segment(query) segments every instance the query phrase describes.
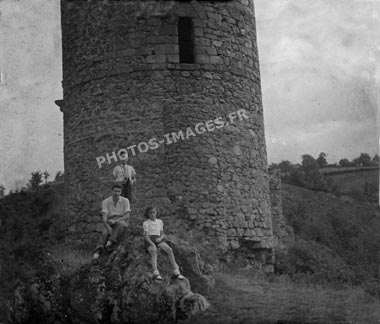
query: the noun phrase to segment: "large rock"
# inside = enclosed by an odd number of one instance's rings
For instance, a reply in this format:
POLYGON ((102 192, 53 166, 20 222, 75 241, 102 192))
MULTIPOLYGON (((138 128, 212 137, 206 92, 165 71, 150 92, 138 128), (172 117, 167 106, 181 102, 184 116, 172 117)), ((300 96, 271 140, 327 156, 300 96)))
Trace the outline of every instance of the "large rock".
POLYGON ((188 317, 205 310, 210 306, 207 300, 200 293, 192 292, 189 279, 199 287, 203 284, 206 290, 213 282, 200 272, 198 252, 187 243, 182 241, 175 237, 169 237, 174 253, 183 273, 188 278, 181 280, 171 278, 172 270, 165 254, 160 252, 158 258, 160 272, 164 279, 161 283, 153 280, 149 254, 144 249, 144 240, 141 234, 141 224, 132 224, 128 230, 122 242, 114 251, 102 258, 97 266, 87 266, 83 268, 72 278, 70 286, 70 300, 74 316, 82 321, 90 323, 160 323, 169 322, 188 317))
POLYGON ((61 275, 62 271, 58 262, 51 256, 45 255, 47 262, 54 265, 49 272, 42 275, 37 275, 34 279, 19 284, 10 303, 11 317, 18 323, 32 323, 31 319, 38 316, 38 323, 169 323, 186 318, 203 311, 209 307, 208 300, 198 292, 205 292, 211 288, 213 283, 212 277, 202 273, 203 265, 200 260, 197 250, 189 244, 174 236, 169 236, 169 243, 172 247, 181 270, 186 280, 172 279, 172 270, 165 254, 161 251, 158 256, 158 263, 161 275, 164 279, 161 283, 153 280, 149 254, 144 249, 144 241, 141 231, 141 224, 136 221, 128 228, 122 241, 114 250, 102 256, 98 265, 87 264, 73 274, 69 278, 61 275), (192 291, 190 283, 196 288, 192 291))

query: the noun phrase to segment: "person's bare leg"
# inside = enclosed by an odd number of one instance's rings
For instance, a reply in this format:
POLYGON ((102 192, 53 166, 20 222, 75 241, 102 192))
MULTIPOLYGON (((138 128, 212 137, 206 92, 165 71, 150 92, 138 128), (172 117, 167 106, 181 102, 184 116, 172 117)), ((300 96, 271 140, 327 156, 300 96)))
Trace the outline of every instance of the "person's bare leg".
POLYGON ((151 256, 151 262, 153 270, 153 274, 155 275, 159 275, 159 272, 157 266, 157 248, 152 246, 149 246, 148 249, 148 251, 151 256))
POLYGON ((176 263, 173 251, 171 247, 167 244, 165 242, 161 242, 163 243, 158 244, 159 248, 160 248, 165 252, 168 257, 170 263, 173 269, 173 273, 176 275, 178 275, 180 273, 178 264, 176 263))

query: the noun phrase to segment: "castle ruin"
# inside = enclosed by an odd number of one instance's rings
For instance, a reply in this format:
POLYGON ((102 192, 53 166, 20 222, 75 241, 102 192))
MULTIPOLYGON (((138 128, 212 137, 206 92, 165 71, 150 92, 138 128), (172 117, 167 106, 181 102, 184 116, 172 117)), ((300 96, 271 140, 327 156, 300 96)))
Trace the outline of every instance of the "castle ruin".
POLYGON ((238 250, 248 246, 254 250, 267 251, 267 263, 271 263, 273 240, 266 148, 265 142, 258 53, 253 0, 208 1, 98 0, 77 1, 61 0, 62 45, 63 53, 63 100, 56 101, 64 116, 64 153, 67 217, 71 234, 85 240, 99 229, 99 204, 110 192, 111 175, 122 149, 127 151, 138 176, 136 196, 141 208, 150 202, 163 208, 172 202, 181 201, 188 217, 212 239, 227 250, 238 250), (196 132, 194 126, 201 123, 205 132, 196 132), (149 142, 153 137, 158 145, 149 142), (195 136, 189 133, 188 128, 192 129, 195 136))

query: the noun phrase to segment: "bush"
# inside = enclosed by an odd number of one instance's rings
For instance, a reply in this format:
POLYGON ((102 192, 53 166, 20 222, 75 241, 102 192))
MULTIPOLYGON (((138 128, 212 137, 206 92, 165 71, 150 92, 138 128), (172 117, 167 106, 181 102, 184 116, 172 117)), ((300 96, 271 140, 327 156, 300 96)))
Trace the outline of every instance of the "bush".
POLYGON ((353 284, 356 280, 356 276, 350 267, 345 263, 343 259, 332 250, 316 242, 303 240, 302 239, 295 242, 293 246, 291 246, 287 252, 283 251, 277 251, 275 261, 275 271, 276 273, 290 276, 294 281, 304 281, 321 284, 330 283, 339 285, 346 284, 353 284))
POLYGON ((362 284, 363 289, 369 294, 374 297, 378 299, 380 299, 380 279, 372 278, 374 279, 368 280, 362 284))
POLYGON ((285 181, 283 182, 296 186, 302 187, 306 187, 306 183, 305 176, 303 172, 299 170, 292 170, 290 174, 288 179, 284 179, 285 181))
POLYGON ((62 223, 64 218, 55 209, 58 198, 55 192, 50 189, 45 189, 41 188, 40 190, 14 193, 3 198, 0 202, 0 213, 1 217, 0 236, 0 291, 9 291, 16 282, 21 279, 26 279, 32 276, 41 267, 38 260, 46 245, 53 242, 58 238, 63 239, 64 228, 62 225, 59 229, 51 225, 62 223), (5 263, 7 267, 3 266, 5 263))

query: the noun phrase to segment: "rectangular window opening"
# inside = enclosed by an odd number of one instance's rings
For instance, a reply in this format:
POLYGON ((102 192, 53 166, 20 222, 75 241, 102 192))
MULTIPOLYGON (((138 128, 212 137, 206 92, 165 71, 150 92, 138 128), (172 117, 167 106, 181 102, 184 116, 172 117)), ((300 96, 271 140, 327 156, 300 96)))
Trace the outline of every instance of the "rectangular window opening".
POLYGON ((178 26, 178 32, 179 54, 179 63, 195 63, 194 58, 194 50, 193 29, 193 25, 192 18, 188 17, 179 17, 178 26))

